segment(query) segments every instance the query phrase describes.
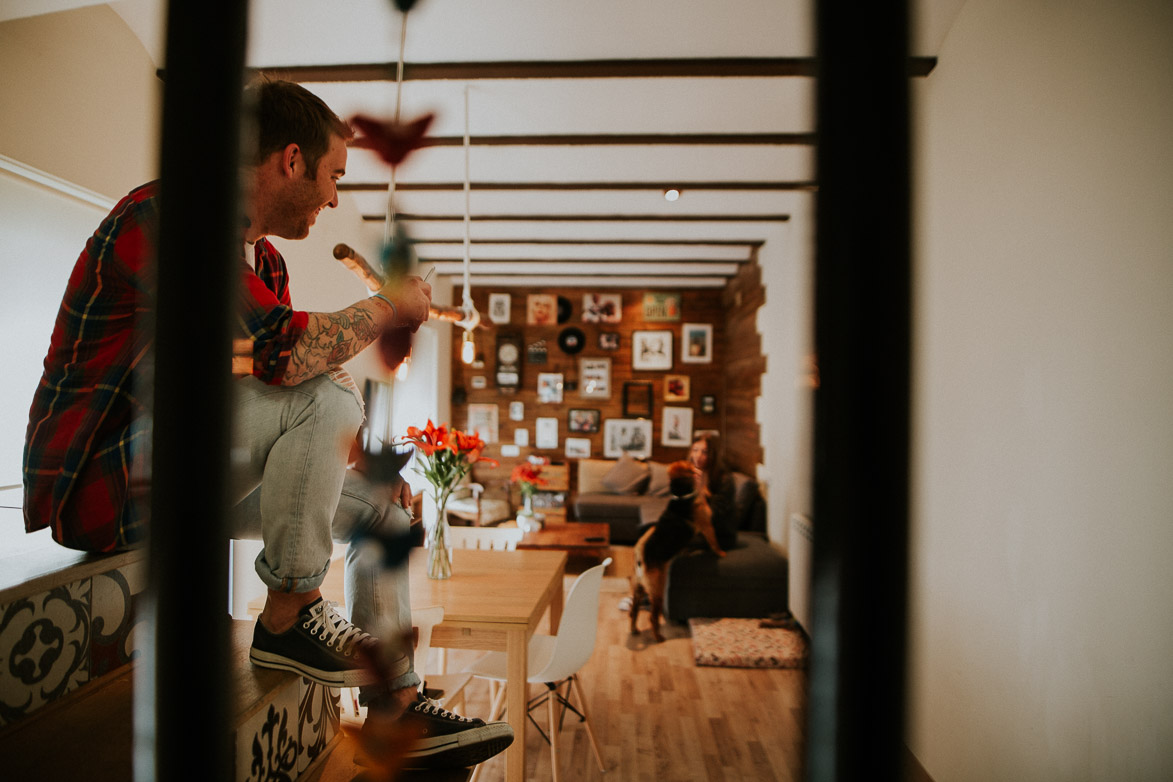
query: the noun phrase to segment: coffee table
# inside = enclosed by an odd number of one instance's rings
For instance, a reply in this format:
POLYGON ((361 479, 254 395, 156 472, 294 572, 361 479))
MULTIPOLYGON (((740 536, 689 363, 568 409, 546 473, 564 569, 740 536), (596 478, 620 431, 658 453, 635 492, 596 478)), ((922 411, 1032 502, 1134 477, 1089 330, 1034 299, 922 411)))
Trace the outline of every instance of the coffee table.
POLYGON ((572 555, 578 554, 591 555, 601 559, 610 552, 610 525, 599 522, 568 522, 564 524, 547 525, 538 530, 527 533, 517 545, 518 549, 565 551, 572 555))

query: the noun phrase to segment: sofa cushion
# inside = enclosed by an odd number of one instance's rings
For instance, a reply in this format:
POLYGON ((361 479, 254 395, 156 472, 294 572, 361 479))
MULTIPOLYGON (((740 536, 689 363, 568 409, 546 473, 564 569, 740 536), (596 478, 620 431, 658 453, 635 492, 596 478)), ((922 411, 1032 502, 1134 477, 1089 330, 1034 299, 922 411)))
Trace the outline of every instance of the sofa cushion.
POLYGON ((616 518, 624 518, 639 519, 641 504, 638 497, 605 493, 576 494, 574 498, 575 517, 582 521, 610 521, 616 518))
POLYGON ((736 527, 735 531, 748 531, 765 533, 764 505, 758 482, 749 476, 739 472, 732 472, 734 514, 733 521, 736 527))
POLYGON ((630 455, 624 454, 604 477, 603 482, 607 489, 617 494, 637 494, 641 492, 648 482, 649 474, 648 466, 633 459, 630 455))
POLYGON ((670 481, 668 473, 668 465, 656 462, 649 462, 649 482, 645 492, 646 496, 663 497, 667 497, 670 492, 670 481))

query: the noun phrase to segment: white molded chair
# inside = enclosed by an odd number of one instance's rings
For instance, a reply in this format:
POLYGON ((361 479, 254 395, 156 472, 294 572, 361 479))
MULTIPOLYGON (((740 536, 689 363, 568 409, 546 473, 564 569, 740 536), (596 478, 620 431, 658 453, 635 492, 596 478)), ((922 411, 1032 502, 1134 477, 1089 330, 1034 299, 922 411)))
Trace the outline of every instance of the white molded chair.
POLYGON ((481 483, 467 482, 457 485, 445 506, 449 515, 471 521, 476 526, 483 526, 497 523, 515 517, 509 500, 484 497, 485 488, 481 483))
POLYGON ((524 532, 516 528, 450 527, 450 540, 453 548, 505 550, 515 550, 518 543, 524 536, 524 532))
MULTIPOLYGON (((588 662, 594 651, 597 632, 599 597, 603 572, 612 560, 608 557, 604 562, 585 571, 574 582, 567 596, 557 636, 533 635, 528 644, 528 682, 544 684, 546 691, 528 702, 530 711, 545 701, 548 715, 548 740, 551 747, 552 780, 558 781, 558 735, 562 717, 567 709, 574 711, 585 725, 600 770, 606 772, 605 766, 590 724, 578 671, 588 662), (572 689, 577 696, 578 708, 570 704, 572 689)), ((499 719, 505 705, 505 681, 507 677, 507 660, 504 652, 489 652, 472 663, 464 672, 490 681, 493 693, 490 720, 499 719)))

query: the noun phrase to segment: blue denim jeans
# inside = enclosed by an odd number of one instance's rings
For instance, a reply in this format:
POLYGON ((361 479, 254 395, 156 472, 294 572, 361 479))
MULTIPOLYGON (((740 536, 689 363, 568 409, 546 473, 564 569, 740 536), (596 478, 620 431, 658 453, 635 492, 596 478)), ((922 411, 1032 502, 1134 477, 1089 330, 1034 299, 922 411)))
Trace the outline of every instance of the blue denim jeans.
MULTIPOLYGON (((231 499, 235 504, 229 523, 233 539, 261 539, 264 547, 254 563, 261 581, 272 590, 303 593, 320 587, 328 570, 334 541, 346 542, 345 598, 351 621, 364 630, 394 643, 411 631, 409 583, 406 568, 385 569, 364 538, 367 533, 382 535, 406 534, 411 518, 394 500, 398 485, 378 485, 345 466, 364 412, 355 394, 324 375, 293 386, 269 386, 251 377, 237 379, 231 499)), ((391 690, 420 684, 413 668, 409 643, 389 660, 391 690)))

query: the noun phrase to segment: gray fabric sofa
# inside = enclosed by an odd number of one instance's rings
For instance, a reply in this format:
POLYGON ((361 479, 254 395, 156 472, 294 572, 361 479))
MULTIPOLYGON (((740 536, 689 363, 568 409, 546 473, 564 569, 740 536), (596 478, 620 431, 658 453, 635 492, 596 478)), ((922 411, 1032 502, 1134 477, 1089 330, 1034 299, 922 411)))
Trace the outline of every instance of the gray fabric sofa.
MULTIPOLYGON (((680 623, 692 617, 763 617, 788 610, 788 564, 785 555, 766 538, 765 505, 756 480, 736 471, 733 476, 733 514, 736 530, 726 531, 733 541, 722 559, 707 549, 685 551, 670 563, 664 608, 666 618, 680 623)), ((609 523, 612 544, 632 545, 647 526, 654 524, 668 503, 667 464, 645 463, 646 477, 641 480, 637 469, 615 470, 617 461, 585 459, 577 463, 577 491, 573 499, 575 521, 609 523)))

